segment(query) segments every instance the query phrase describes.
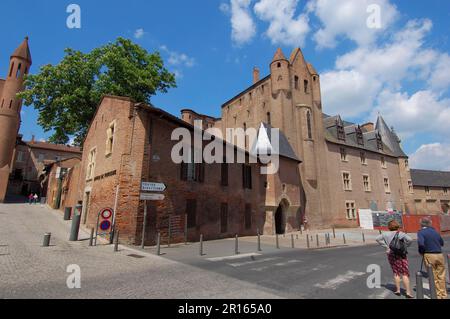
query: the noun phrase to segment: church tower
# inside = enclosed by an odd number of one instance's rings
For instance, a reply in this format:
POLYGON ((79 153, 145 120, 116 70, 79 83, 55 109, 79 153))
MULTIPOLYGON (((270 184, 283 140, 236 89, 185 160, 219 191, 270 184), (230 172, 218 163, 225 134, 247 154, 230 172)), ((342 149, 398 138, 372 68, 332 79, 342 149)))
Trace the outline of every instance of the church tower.
POLYGON ((24 77, 29 71, 32 61, 31 55, 28 42, 28 37, 26 37, 20 46, 14 52, 10 58, 10 63, 7 75, 5 80, 0 80, 0 202, 3 202, 5 198, 12 164, 16 140, 20 125, 20 113, 22 105, 22 101, 15 96, 24 89, 24 77))

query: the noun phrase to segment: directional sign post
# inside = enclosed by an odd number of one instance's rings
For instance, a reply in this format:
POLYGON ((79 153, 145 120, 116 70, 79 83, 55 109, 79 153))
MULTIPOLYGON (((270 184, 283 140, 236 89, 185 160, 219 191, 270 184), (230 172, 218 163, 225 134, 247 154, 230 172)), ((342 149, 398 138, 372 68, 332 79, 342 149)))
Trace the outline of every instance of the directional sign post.
POLYGON ((162 183, 144 182, 143 181, 141 188, 142 191, 159 192, 163 192, 167 189, 166 185, 162 183))

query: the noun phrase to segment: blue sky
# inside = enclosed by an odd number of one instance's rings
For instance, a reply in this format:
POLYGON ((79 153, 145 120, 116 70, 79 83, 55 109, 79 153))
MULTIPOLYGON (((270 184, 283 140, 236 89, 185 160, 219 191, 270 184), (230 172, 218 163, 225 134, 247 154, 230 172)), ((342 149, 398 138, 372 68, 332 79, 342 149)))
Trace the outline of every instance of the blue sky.
MULTIPOLYGON (((450 2, 438 0, 423 1, 413 0, 196 0, 189 1, 175 0, 158 1, 138 0, 119 1, 50 0, 1 0, 0 21, 9 28, 0 28, 0 77, 4 78, 8 68, 9 56, 27 34, 29 36, 33 59, 32 73, 36 73, 43 64, 60 62, 65 47, 86 51, 122 36, 133 39, 149 51, 160 50, 169 69, 177 74, 178 88, 154 97, 152 103, 178 116, 181 108, 192 108, 203 113, 220 117, 220 105, 251 84, 253 66, 259 66, 263 76, 267 74, 270 61, 277 47, 282 47, 287 56, 295 46, 301 47, 307 60, 314 65, 321 75, 325 113, 340 114, 346 119, 358 122, 375 121, 379 111, 402 138, 405 149, 415 167, 450 170, 450 102, 448 88, 450 84, 450 59, 449 53, 450 2), (81 29, 68 29, 66 8, 73 2, 81 7, 81 29), (366 10, 370 4, 377 4, 380 9, 381 28, 367 28, 367 20, 372 12, 366 10)), ((22 129, 25 139, 30 139, 33 133, 39 140, 49 137, 36 123, 37 113, 32 107, 23 108, 22 129)))

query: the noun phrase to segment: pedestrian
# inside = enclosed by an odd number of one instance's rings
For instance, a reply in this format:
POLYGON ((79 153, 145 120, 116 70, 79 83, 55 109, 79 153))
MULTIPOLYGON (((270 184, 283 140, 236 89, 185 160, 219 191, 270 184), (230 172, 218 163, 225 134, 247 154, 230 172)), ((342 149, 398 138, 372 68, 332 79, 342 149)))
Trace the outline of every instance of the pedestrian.
POLYGON ((31 192, 30 195, 28 197, 29 205, 32 205, 34 198, 33 194, 31 192))
POLYGON ((38 193, 34 194, 33 199, 34 197, 34 204, 38 205, 37 204, 39 196, 36 194, 38 193))
POLYGON ((418 240, 419 252, 423 257, 425 264, 432 267, 438 299, 447 299, 446 280, 446 269, 444 256, 442 252, 442 248, 444 245, 444 241, 440 235, 432 226, 432 221, 425 217, 421 222, 422 229, 418 233, 418 240))
POLYGON ((394 274, 394 279, 396 288, 395 295, 401 296, 401 281, 403 281, 406 291, 406 298, 411 299, 415 297, 411 294, 410 278, 409 265, 407 255, 407 247, 411 245, 413 239, 405 233, 400 231, 400 224, 395 220, 393 220, 388 223, 389 232, 386 232, 377 237, 376 240, 380 245, 386 249, 388 260, 394 274))

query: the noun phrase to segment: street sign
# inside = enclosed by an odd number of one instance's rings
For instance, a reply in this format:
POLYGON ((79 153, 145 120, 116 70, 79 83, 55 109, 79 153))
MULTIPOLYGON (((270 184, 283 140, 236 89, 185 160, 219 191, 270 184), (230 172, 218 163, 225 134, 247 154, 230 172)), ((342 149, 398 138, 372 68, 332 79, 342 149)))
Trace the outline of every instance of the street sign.
POLYGON ((145 193, 141 193, 140 198, 140 199, 146 201, 144 200, 153 201, 160 201, 165 199, 165 196, 162 194, 155 194, 145 193))
POLYGON ((143 182, 141 188, 142 191, 160 192, 164 192, 166 189, 167 188, 165 184, 161 183, 145 182, 143 182))

